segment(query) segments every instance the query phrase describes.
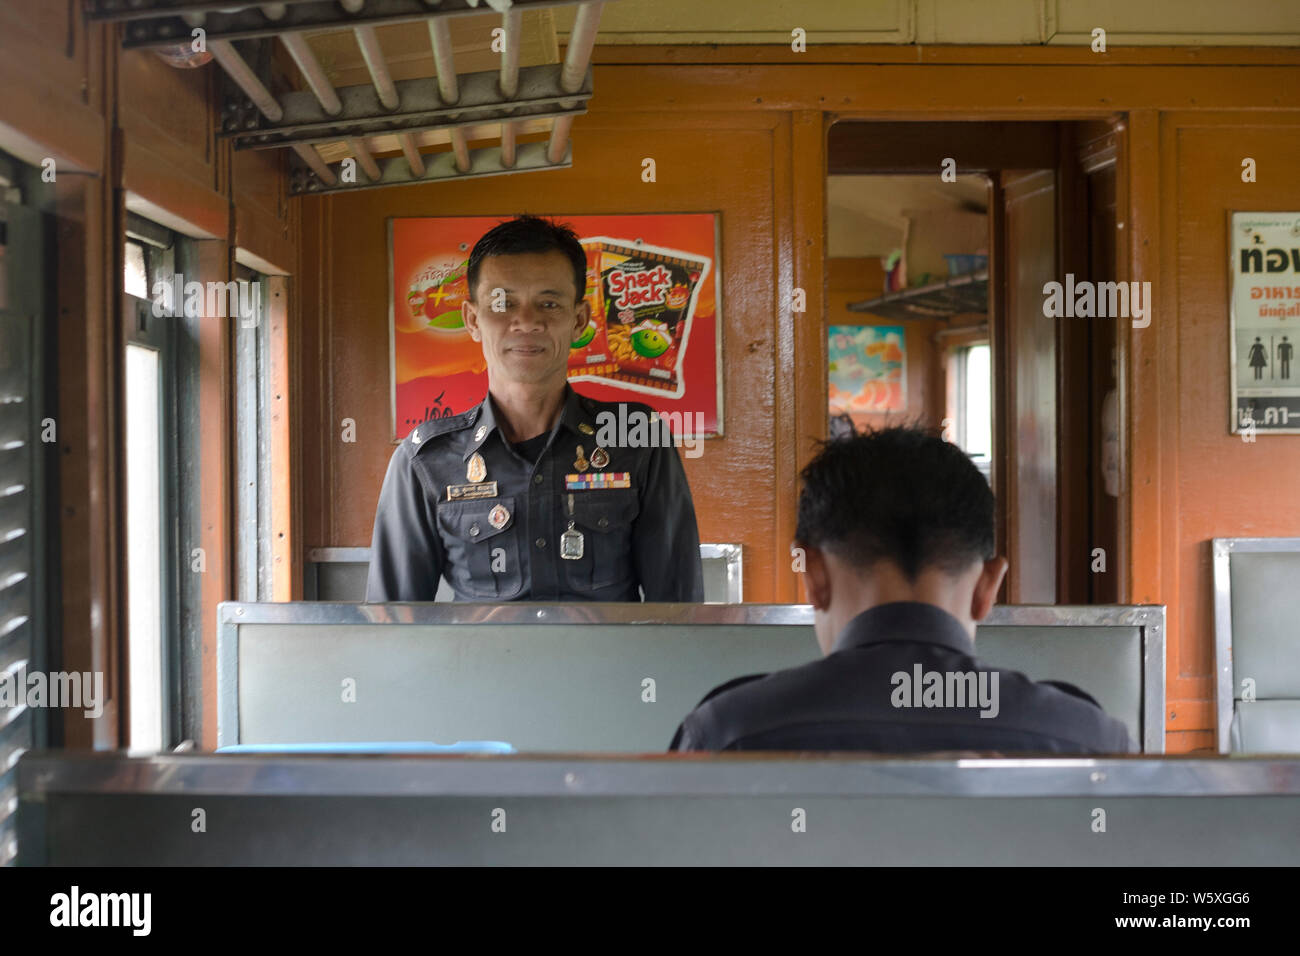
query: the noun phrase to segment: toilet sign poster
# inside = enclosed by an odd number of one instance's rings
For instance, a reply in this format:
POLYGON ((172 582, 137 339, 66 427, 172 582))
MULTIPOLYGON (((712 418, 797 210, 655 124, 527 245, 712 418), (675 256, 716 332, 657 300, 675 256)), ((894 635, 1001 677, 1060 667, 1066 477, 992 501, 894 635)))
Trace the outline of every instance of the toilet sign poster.
POLYGON ((1231 278, 1232 430, 1250 441, 1257 434, 1300 434, 1300 322, 1300 212, 1274 213, 1238 212, 1231 215, 1231 278))
MULTIPOLYGON (((582 393, 601 400, 644 402, 682 425, 685 435, 700 437, 721 435, 720 315, 717 272, 718 254, 718 216, 712 213, 548 217, 571 226, 580 237, 587 263, 585 296, 592 312, 589 324, 569 346, 568 381, 582 393)), ((488 390, 487 368, 480 344, 472 339, 463 322, 461 307, 468 294, 466 274, 469 253, 477 239, 506 217, 390 218, 390 360, 395 442, 424 420, 458 414, 480 403, 488 390)))

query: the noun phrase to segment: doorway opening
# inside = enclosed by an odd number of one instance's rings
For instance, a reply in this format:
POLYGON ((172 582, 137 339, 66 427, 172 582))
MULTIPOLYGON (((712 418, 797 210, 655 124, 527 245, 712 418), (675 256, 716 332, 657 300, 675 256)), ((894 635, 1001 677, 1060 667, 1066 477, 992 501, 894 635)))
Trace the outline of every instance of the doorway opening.
POLYGON ((1044 301, 1050 282, 1115 280, 1117 276, 1117 169, 1122 120, 1111 118, 1077 122, 904 123, 841 119, 830 128, 827 151, 827 391, 831 433, 904 422, 930 428, 959 445, 988 478, 997 497, 997 548, 1011 563, 1000 601, 1015 604, 1118 603, 1122 597, 1122 536, 1119 318, 1075 319, 1051 314, 1044 301))

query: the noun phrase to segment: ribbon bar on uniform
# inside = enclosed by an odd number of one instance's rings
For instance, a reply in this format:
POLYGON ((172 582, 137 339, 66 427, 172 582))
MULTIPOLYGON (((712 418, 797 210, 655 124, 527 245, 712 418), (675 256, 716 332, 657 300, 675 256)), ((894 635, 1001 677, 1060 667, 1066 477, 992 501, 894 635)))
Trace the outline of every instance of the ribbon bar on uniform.
POLYGON ((630 473, 626 472, 610 472, 612 473, 566 474, 566 491, 627 488, 631 488, 630 473))

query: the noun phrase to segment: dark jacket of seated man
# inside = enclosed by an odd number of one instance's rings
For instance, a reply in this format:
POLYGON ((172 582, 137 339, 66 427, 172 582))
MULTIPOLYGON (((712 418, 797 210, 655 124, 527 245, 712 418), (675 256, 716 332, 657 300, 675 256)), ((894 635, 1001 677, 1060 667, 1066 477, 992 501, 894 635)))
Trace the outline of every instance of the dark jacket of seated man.
POLYGON ((892 428, 828 442, 803 472, 795 556, 800 561, 823 659, 770 675, 744 676, 714 689, 683 721, 670 747, 674 750, 795 750, 903 753, 958 751, 1071 754, 1124 753, 1136 750, 1123 723, 1107 715, 1089 694, 1064 682, 1038 682, 975 657, 975 624, 991 609, 1008 564, 993 548, 994 498, 983 476, 960 448, 913 428, 892 428))
POLYGON ((676 750, 769 750, 868 751, 899 753, 963 750, 1079 754, 1129 752, 1134 748, 1124 724, 1106 715, 1094 699, 1078 688, 1062 682, 1035 682, 1014 671, 999 669, 977 658, 971 641, 958 619, 932 604, 902 601, 879 605, 854 617, 825 659, 773 674, 742 677, 714 689, 683 722, 671 747, 676 750))

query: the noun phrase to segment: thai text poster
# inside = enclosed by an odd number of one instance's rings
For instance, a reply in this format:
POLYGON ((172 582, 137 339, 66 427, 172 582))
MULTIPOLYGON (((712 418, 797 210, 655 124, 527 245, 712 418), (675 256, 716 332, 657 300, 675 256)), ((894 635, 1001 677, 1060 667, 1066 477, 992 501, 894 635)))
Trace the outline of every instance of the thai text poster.
POLYGON ((1296 349, 1300 338, 1300 213, 1233 212, 1231 225, 1232 397, 1232 430, 1236 432, 1300 434, 1300 365, 1296 349))

